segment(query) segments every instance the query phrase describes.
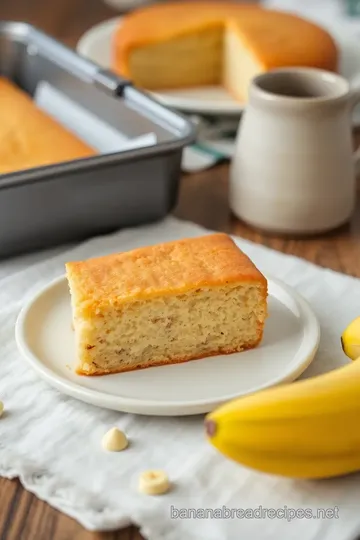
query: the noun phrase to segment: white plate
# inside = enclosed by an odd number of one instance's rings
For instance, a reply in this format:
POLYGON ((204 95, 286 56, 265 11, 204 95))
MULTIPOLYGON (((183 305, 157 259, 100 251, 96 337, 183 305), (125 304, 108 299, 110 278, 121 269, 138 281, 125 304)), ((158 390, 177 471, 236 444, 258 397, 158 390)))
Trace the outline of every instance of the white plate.
MULTIPOLYGON (((238 115, 244 110, 244 105, 233 99, 225 89, 217 87, 204 87, 185 89, 177 89, 152 93, 153 96, 166 105, 187 112, 196 112, 204 114, 238 115)), ((111 55, 111 38, 116 27, 121 21, 122 17, 116 17, 91 27, 81 38, 77 45, 77 52, 103 67, 109 68, 111 55)), ((360 45, 355 39, 344 36, 340 29, 330 29, 340 49, 341 57, 341 73, 353 84, 360 84, 360 45)), ((360 113, 358 112, 358 117, 355 123, 360 123, 360 113)))
POLYGON ((273 279, 269 279, 269 316, 267 320, 263 341, 258 348, 240 353, 218 356, 175 365, 155 367, 133 372, 96 377, 87 377, 74 374, 71 368, 75 359, 75 351, 69 291, 66 279, 62 276, 38 293, 20 313, 16 326, 16 337, 18 346, 26 361, 42 378, 62 392, 80 400, 105 408, 138 414, 171 416, 207 413, 219 405, 233 398, 284 382, 292 381, 300 375, 311 362, 318 348, 320 331, 317 319, 306 302, 293 290, 284 284, 273 279))

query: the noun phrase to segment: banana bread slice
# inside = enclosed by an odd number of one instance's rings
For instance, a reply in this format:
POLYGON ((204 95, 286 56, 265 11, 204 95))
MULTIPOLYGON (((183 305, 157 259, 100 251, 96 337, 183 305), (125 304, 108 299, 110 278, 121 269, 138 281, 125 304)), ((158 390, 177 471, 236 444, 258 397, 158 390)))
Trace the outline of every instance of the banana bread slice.
POLYGON ((97 375, 127 371, 154 366, 188 361, 214 355, 232 353, 255 347, 261 342, 267 311, 267 280, 227 234, 217 233, 165 243, 78 262, 67 262, 66 268, 71 298, 78 361, 75 372, 85 375, 97 375))

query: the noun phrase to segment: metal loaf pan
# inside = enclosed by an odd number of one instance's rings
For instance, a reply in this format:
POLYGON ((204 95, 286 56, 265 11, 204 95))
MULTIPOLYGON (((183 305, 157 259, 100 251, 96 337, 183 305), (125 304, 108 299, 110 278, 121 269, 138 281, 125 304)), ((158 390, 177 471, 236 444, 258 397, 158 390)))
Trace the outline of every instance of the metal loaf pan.
POLYGON ((195 139, 193 125, 182 116, 163 106, 125 80, 87 60, 30 25, 14 22, 1 22, 0 27, 0 74, 12 80, 21 88, 33 96, 39 83, 45 82, 82 107, 92 115, 130 139, 150 132, 156 135, 156 145, 118 152, 102 153, 93 157, 0 175, 0 257, 16 254, 57 245, 112 231, 125 226, 132 226, 161 219, 170 212, 176 202, 181 171, 182 149, 195 139))

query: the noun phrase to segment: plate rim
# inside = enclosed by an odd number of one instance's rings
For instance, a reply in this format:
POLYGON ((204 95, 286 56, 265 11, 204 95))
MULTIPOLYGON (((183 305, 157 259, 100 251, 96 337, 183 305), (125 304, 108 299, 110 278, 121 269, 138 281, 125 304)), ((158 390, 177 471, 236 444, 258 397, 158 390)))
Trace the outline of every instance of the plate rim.
MULTIPOLYGON (((210 100, 202 103, 199 97, 195 105, 192 98, 169 96, 160 92, 145 90, 146 92, 166 106, 176 108, 185 112, 201 113, 206 114, 214 114, 228 116, 239 116, 244 110, 246 104, 238 104, 231 101, 226 105, 216 104, 210 100)), ((92 37, 98 31, 104 31, 108 28, 112 28, 112 25, 118 24, 125 17, 120 15, 102 21, 93 25, 81 35, 76 44, 76 51, 98 65, 100 65, 94 59, 85 52, 92 37)))
MULTIPOLYGON (((151 400, 117 396, 113 394, 108 394, 102 391, 84 387, 58 374, 51 369, 38 357, 33 352, 25 337, 25 325, 32 308, 40 298, 62 283, 66 283, 66 275, 62 274, 35 292, 19 312, 15 326, 15 338, 18 349, 23 359, 43 380, 63 393, 81 401, 104 408, 117 411, 144 415, 163 416, 186 416, 206 413, 223 403, 231 401, 247 394, 236 394, 213 400, 206 399, 185 401, 161 402, 151 400)), ((319 322, 309 303, 292 287, 280 280, 268 275, 267 280, 280 288, 295 301, 304 322, 304 331, 309 333, 305 343, 300 346, 299 351, 304 346, 303 360, 291 372, 275 378, 257 388, 256 392, 295 380, 303 373, 313 360, 319 347, 321 330, 319 322)))

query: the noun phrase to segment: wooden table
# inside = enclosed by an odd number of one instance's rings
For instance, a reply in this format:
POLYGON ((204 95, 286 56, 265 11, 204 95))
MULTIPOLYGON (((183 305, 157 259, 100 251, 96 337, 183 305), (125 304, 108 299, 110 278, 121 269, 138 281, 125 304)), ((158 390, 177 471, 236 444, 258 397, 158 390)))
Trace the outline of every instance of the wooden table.
MULTIPOLYGON (((358 202, 357 209, 350 224, 333 233, 310 239, 285 239, 274 236, 266 236, 251 230, 231 216, 228 205, 227 190, 228 164, 223 164, 207 171, 183 177, 178 205, 175 212, 178 217, 193 221, 211 229, 230 232, 281 251, 303 257, 319 265, 360 277, 360 199, 358 202)), ((140 540, 142 537, 134 527, 111 533, 89 533, 73 520, 58 512, 23 489, 18 481, 11 481, 0 479, 0 540, 140 540)), ((90 26, 117 14, 99 0, 0 0, 0 20, 23 20, 35 25, 71 46, 75 46, 78 39, 90 26)), ((354 144, 360 141, 360 134, 354 134, 354 144)))

